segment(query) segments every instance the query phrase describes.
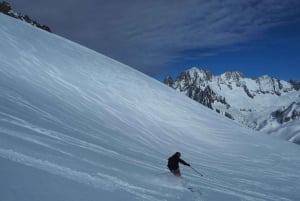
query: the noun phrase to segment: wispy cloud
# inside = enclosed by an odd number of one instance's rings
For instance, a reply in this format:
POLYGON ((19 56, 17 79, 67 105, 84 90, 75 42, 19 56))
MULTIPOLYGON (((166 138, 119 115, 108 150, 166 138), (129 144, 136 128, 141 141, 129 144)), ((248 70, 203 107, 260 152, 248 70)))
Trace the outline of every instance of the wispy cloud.
POLYGON ((49 2, 29 0, 22 0, 22 3, 29 5, 32 13, 49 24, 54 31, 60 34, 132 66, 148 74, 153 75, 159 71, 162 67, 183 59, 186 55, 182 52, 190 50, 199 50, 199 56, 209 56, 217 53, 211 50, 215 48, 225 48, 253 39, 270 28, 293 20, 300 12, 300 2, 296 0, 287 0, 283 1, 277 0, 226 0, 222 1, 216 0, 188 0, 184 1, 178 0, 166 0, 162 1, 144 0, 87 0, 83 1, 67 0, 53 0, 49 2), (204 49, 211 49, 206 53, 204 49))

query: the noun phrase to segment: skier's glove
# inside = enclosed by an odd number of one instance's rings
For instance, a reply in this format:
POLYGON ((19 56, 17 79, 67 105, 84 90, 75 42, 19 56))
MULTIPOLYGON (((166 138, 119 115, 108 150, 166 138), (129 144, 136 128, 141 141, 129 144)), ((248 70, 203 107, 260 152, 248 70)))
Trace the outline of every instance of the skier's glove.
POLYGON ((192 165, 188 164, 186 165, 190 167, 192 165))

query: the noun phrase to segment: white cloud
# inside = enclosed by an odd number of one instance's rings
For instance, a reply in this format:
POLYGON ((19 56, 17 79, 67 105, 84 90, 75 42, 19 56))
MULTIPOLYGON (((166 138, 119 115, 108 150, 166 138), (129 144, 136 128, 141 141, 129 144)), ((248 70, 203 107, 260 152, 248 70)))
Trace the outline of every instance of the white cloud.
POLYGON ((182 52, 193 49, 200 49, 199 55, 215 54, 210 50, 214 48, 221 48, 228 47, 245 42, 254 38, 268 29, 294 19, 293 15, 299 14, 300 1, 296 0, 288 0, 284 1, 276 0, 226 0, 222 1, 216 0, 188 0, 184 1, 176 0, 155 1, 151 0, 109 0, 62 1, 55 0, 48 2, 29 0, 21 0, 25 5, 33 4, 31 12, 47 22, 55 32, 88 46, 96 50, 139 69, 149 74, 154 74, 159 68, 176 61, 184 59, 182 52), (202 49, 210 49, 207 54, 202 49), (52 16, 51 11, 56 12, 52 16), (44 7, 45 12, 40 7, 44 7))

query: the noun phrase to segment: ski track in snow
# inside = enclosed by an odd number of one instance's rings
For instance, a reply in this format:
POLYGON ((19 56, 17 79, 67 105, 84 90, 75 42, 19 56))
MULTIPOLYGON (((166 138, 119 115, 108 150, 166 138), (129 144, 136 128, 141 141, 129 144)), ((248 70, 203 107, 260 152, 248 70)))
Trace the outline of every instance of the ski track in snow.
POLYGON ((154 191, 148 190, 137 186, 131 185, 127 182, 119 179, 115 177, 101 173, 99 173, 92 175, 85 172, 80 171, 65 167, 52 163, 48 161, 38 159, 16 152, 12 150, 0 149, 0 156, 18 163, 37 168, 48 172, 52 174, 58 175, 75 181, 77 182, 86 184, 94 187, 95 188, 100 188, 109 191, 114 191, 114 189, 119 188, 123 190, 136 195, 137 197, 144 198, 147 200, 152 200, 154 199, 150 196, 145 195, 148 193, 153 194, 158 194, 154 191))

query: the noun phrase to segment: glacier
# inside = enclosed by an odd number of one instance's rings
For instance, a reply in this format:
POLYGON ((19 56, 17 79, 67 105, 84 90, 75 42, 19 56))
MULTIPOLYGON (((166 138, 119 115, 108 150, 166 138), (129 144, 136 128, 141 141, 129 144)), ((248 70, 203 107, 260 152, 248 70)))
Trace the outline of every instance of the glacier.
POLYGON ((212 200, 233 201, 237 200, 250 201, 294 201, 300 198, 300 151, 299 146, 251 131, 228 119, 224 118, 157 81, 121 63, 66 39, 0 14, 0 184, 0 200, 11 201, 54 201, 71 201, 118 200, 126 201, 141 200, 155 201, 162 200, 212 200), (180 150, 183 158, 205 176, 201 177, 190 168, 181 165, 182 178, 176 178, 169 173, 166 167, 167 157, 180 150), (199 190, 201 195, 186 189, 191 186, 199 190))

